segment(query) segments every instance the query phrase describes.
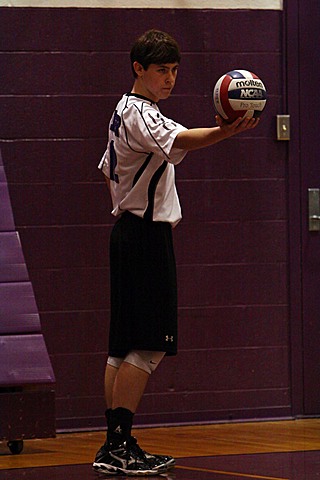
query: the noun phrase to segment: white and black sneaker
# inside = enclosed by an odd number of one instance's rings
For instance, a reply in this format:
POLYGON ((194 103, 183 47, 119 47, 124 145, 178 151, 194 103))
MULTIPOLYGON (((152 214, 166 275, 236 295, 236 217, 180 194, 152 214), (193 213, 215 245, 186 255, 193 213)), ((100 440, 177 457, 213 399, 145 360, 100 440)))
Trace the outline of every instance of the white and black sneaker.
POLYGON ((96 471, 109 475, 145 476, 150 475, 158 475, 165 472, 170 468, 174 466, 175 462, 172 457, 152 455, 145 452, 139 447, 135 438, 131 437, 131 438, 116 448, 114 449, 110 449, 105 445, 101 447, 96 456, 93 467, 96 471))
POLYGON ((172 456, 166 455, 161 455, 151 454, 143 450, 142 451, 147 460, 156 466, 157 465, 161 465, 162 469, 164 466, 166 470, 173 468, 175 465, 175 460, 172 456))
POLYGON ((175 460, 172 456, 166 455, 151 454, 140 448, 135 437, 130 437, 131 441, 135 443, 136 444, 136 448, 141 452, 141 454, 145 456, 149 463, 155 467, 160 466, 161 466, 162 471, 165 467, 165 470, 172 469, 175 465, 175 460))

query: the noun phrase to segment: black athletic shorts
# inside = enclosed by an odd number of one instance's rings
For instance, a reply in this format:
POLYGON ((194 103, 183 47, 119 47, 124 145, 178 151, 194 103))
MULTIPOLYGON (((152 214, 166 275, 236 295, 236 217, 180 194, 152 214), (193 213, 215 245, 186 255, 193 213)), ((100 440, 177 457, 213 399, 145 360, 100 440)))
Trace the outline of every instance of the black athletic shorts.
POLYGON ((169 223, 147 221, 126 211, 113 227, 110 239, 111 312, 111 317, 109 343, 109 356, 123 357, 132 349, 158 351, 164 351, 168 355, 175 355, 177 351, 177 292, 176 269, 172 237, 172 228, 169 223))

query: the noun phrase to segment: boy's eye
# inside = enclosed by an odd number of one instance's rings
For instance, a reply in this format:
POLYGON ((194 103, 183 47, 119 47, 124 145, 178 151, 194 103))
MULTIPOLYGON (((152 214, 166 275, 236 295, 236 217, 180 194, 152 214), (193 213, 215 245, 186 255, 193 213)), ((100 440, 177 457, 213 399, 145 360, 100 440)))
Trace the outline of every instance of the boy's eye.
MULTIPOLYGON (((168 73, 170 69, 166 68, 159 68, 158 71, 159 73, 166 74, 168 73)), ((172 70, 172 73, 175 74, 177 73, 178 69, 178 67, 174 67, 172 70)))

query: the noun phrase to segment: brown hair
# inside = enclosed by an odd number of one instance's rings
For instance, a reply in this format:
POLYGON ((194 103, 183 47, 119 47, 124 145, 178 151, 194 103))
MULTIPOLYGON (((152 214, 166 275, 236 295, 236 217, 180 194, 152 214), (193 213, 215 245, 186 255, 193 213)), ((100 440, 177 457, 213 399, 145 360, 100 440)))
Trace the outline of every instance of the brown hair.
POLYGON ((136 77, 136 74, 133 68, 133 63, 136 61, 140 63, 146 71, 150 64, 180 63, 181 57, 179 45, 173 37, 166 33, 158 30, 153 29, 146 32, 137 39, 132 48, 130 53, 131 65, 134 76, 136 77))

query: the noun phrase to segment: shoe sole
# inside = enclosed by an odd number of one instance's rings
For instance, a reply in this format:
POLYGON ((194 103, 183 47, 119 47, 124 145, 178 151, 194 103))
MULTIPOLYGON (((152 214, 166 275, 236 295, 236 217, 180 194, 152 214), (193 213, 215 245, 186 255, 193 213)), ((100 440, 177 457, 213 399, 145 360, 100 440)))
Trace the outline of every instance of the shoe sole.
POLYGON ((110 470, 106 469, 105 465, 104 464, 94 463, 93 466, 93 468, 96 472, 105 474, 106 475, 114 475, 112 476, 118 475, 117 469, 116 466, 114 470, 110 470))
POLYGON ((136 476, 152 476, 159 475, 165 473, 168 469, 173 467, 174 465, 169 466, 164 465, 164 467, 160 466, 156 469, 152 470, 130 470, 124 469, 120 467, 115 467, 111 465, 104 464, 98 463, 93 463, 93 469, 98 472, 108 475, 113 475, 113 476, 117 475, 136 476))

